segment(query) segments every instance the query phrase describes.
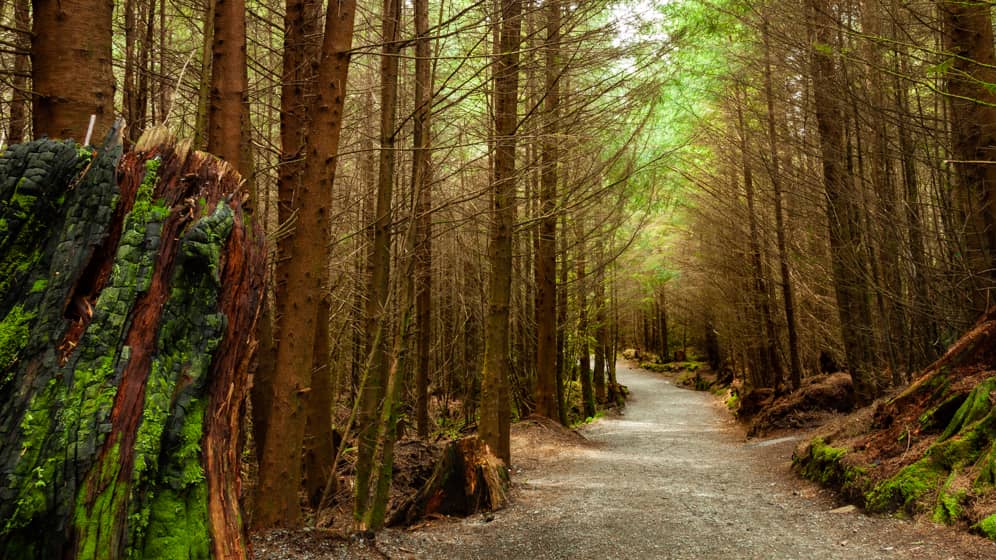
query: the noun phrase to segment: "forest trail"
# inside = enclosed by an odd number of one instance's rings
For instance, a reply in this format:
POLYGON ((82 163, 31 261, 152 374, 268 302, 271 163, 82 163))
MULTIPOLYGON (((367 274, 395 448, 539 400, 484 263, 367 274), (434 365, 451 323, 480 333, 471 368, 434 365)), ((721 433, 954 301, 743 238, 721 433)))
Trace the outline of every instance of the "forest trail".
POLYGON ((413 532, 390 530, 378 538, 378 548, 390 558, 491 559, 630 558, 703 559, 907 559, 963 559, 996 557, 996 543, 943 528, 852 513, 831 513, 835 506, 815 487, 790 475, 788 459, 793 441, 744 442, 740 431, 712 395, 675 387, 663 376, 627 367, 620 361, 618 378, 633 393, 623 416, 602 419, 582 431, 589 441, 552 452, 534 448, 521 450, 514 478, 518 488, 515 503, 508 509, 489 516, 434 523, 413 532))

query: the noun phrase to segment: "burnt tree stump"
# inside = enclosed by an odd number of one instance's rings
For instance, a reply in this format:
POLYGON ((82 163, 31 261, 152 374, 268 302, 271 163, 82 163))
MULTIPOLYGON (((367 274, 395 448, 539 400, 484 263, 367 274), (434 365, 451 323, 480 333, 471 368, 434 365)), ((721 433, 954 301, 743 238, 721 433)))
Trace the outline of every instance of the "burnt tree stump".
POLYGON ((493 454, 487 444, 475 435, 451 442, 445 449, 429 478, 418 493, 404 501, 389 519, 389 525, 409 525, 426 516, 435 514, 446 515, 467 516, 482 511, 493 511, 505 507, 508 502, 509 475, 504 463, 493 454))
POLYGON ((264 276, 262 234, 243 212, 239 176, 225 163, 153 130, 127 155, 112 138, 98 151, 67 141, 41 140, 11 147, 0 156, 0 558, 246 558, 246 540, 239 509, 240 435, 253 333, 264 276))

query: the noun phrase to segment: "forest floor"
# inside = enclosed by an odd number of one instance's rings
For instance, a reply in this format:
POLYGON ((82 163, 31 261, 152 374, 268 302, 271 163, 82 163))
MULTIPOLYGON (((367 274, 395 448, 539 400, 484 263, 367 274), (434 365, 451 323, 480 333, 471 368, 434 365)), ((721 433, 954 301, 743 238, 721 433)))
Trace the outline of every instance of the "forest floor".
POLYGON ((318 531, 256 535, 254 558, 261 560, 284 558, 333 558, 546 559, 565 558, 758 559, 927 559, 931 560, 996 558, 996 543, 934 524, 866 516, 850 508, 839 509, 827 492, 795 476, 790 469, 791 450, 805 434, 745 442, 743 432, 712 394, 677 388, 670 378, 619 363, 618 378, 632 393, 624 413, 601 419, 576 434, 528 422, 513 432, 514 503, 504 511, 462 519, 439 519, 408 529, 390 529, 379 534, 374 545, 341 542, 318 531))

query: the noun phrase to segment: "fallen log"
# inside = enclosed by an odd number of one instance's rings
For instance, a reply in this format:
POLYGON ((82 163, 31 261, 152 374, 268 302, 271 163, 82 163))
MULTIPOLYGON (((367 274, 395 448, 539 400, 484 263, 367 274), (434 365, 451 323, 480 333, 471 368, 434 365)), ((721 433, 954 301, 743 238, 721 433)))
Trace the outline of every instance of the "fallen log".
POLYGON ((8 148, 0 157, 0 558, 246 558, 246 542, 239 509, 240 436, 253 329, 264 276, 262 234, 243 214, 240 178, 227 164, 153 130, 126 155, 112 136, 99 151, 67 141, 41 140, 8 148))

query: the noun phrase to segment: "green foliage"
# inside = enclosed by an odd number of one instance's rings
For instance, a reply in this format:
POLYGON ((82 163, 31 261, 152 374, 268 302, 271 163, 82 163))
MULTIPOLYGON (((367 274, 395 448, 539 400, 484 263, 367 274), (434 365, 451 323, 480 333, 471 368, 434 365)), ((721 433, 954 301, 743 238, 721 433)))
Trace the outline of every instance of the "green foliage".
POLYGON ((442 438, 446 440, 455 440, 463 437, 463 430, 466 426, 466 422, 461 418, 445 416, 440 416, 435 418, 436 428, 433 432, 431 439, 437 439, 442 438))
POLYGON ((588 424, 591 424, 605 417, 605 412, 602 410, 598 410, 594 416, 589 416, 573 424, 572 423, 572 427, 576 427, 588 424))
POLYGON ((985 518, 978 523, 973 528, 984 536, 992 540, 996 540, 996 513, 985 518))
POLYGON ((734 392, 726 399, 725 403, 727 407, 731 412, 735 412, 739 410, 740 402, 740 398, 739 393, 734 392))

